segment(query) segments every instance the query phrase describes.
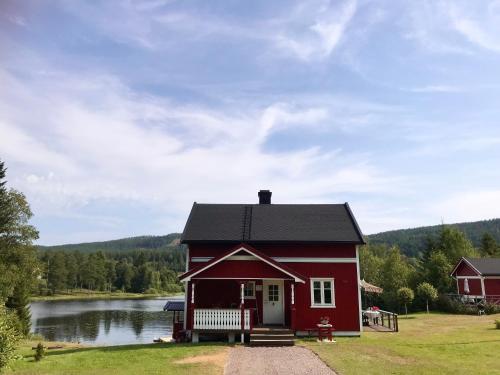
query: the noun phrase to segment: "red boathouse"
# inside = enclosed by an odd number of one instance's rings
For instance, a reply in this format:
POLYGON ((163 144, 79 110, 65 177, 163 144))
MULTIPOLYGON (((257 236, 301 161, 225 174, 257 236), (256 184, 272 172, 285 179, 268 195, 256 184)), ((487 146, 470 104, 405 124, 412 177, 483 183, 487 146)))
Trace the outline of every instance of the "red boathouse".
POLYGON ((185 283, 186 292, 184 328, 194 343, 204 333, 227 333, 231 342, 237 334, 250 333, 259 327, 269 326, 286 328, 298 335, 305 334, 317 325, 321 318, 327 316, 334 328, 336 335, 359 336, 361 331, 361 312, 358 247, 365 241, 348 204, 271 204, 271 191, 261 190, 259 194, 259 204, 202 204, 194 203, 180 242, 187 245, 186 271, 179 279, 185 283))
POLYGON ((453 270, 451 276, 456 280, 457 292, 463 300, 485 300, 492 303, 500 303, 500 258, 470 258, 462 257, 453 270))

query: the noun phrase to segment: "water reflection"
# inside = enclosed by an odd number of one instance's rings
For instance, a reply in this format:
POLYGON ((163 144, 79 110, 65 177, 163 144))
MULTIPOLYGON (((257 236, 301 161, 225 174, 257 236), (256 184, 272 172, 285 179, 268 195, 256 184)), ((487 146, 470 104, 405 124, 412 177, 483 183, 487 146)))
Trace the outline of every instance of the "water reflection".
POLYGON ((124 300, 102 301, 68 301, 34 302, 31 307, 33 332, 41 335, 48 340, 55 341, 66 341, 105 345, 127 344, 134 343, 151 343, 154 337, 171 335, 172 315, 161 311, 166 299, 153 299, 149 300, 124 300))

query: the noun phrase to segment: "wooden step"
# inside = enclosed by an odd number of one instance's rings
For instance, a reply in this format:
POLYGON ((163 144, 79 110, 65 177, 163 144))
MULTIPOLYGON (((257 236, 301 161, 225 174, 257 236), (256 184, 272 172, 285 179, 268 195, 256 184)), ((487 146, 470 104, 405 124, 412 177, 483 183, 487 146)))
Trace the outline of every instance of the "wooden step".
POLYGON ((293 346, 295 343, 295 336, 293 331, 289 329, 281 327, 258 327, 253 329, 252 333, 250 335, 250 346, 293 346))
POLYGON ((293 334, 293 331, 289 329, 285 328, 276 327, 257 327, 252 329, 252 333, 265 334, 293 334))
POLYGON ((250 342, 250 346, 272 347, 287 346, 294 346, 295 342, 294 340, 251 340, 250 342))
POLYGON ((281 340, 294 340, 295 336, 292 334, 251 334, 249 339, 260 340, 274 340, 272 339, 281 340))

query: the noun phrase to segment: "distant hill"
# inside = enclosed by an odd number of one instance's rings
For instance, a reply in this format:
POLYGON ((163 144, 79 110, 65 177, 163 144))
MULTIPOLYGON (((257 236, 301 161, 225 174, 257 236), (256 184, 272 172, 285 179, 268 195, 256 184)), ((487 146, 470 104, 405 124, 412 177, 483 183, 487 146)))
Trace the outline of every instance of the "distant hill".
MULTIPOLYGON (((390 245, 398 245, 404 254, 411 256, 417 256, 423 249, 425 245, 425 240, 430 236, 436 236, 439 232, 441 225, 436 225, 409 229, 405 229, 383 232, 366 236, 369 242, 373 244, 380 244, 384 243, 390 245)), ((481 238, 485 232, 489 232, 494 237, 499 244, 500 242, 500 219, 492 219, 473 222, 463 223, 449 224, 450 226, 455 227, 463 231, 472 242, 474 246, 479 247, 481 238)))
POLYGON ((180 247, 180 233, 173 233, 163 236, 142 236, 120 239, 98 242, 94 242, 74 244, 69 244, 53 246, 39 246, 39 249, 44 250, 55 250, 89 252, 101 251, 106 252, 128 251, 137 250, 152 250, 164 248, 173 248, 180 247))
MULTIPOLYGON (((144 249, 180 249, 183 247, 179 244, 181 233, 172 233, 164 236, 142 236, 99 242, 94 242, 53 246, 38 246, 42 250, 57 250, 70 251, 93 252, 100 250, 104 252, 129 251, 144 249)), ((367 240, 373 244, 382 244, 395 245, 399 246, 403 253, 412 257, 417 256, 423 249, 425 245, 425 240, 430 236, 436 236, 439 232, 441 225, 430 226, 389 231, 366 236, 367 240)), ((488 231, 500 244, 500 219, 493 219, 466 223, 448 224, 463 231, 476 247, 479 246, 482 235, 488 231)))

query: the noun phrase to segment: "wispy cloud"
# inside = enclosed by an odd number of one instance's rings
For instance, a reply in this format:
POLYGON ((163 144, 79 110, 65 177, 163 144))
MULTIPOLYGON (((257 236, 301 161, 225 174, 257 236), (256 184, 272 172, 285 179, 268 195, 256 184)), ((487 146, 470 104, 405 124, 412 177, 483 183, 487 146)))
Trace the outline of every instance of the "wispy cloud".
POLYGON ((433 52, 444 53, 475 54, 475 48, 483 48, 495 52, 500 52, 500 9, 497 1, 453 1, 446 0, 442 1, 424 1, 412 3, 408 9, 411 21, 407 36, 419 41, 423 46, 433 52))
POLYGON ((139 95, 112 76, 80 77, 64 75, 63 83, 52 85, 55 76, 35 76, 30 79, 28 91, 23 80, 5 72, 3 73, 17 90, 8 92, 10 103, 28 104, 45 121, 37 125, 34 118, 28 124, 16 109, 2 108, 0 120, 2 134, 9 134, 0 140, 0 148, 7 161, 16 166, 13 183, 27 193, 39 212, 56 215, 103 200, 134 201, 153 207, 159 205, 178 214, 170 228, 180 227, 193 199, 204 201, 246 201, 248 193, 267 186, 278 191, 277 201, 287 201, 291 196, 296 201, 330 201, 333 195, 348 191, 361 192, 390 189, 391 179, 366 161, 363 156, 347 157, 337 150, 326 152, 315 146, 274 154, 265 151, 262 147, 272 132, 293 127, 308 129, 327 118, 328 108, 311 107, 283 102, 249 108, 240 108, 221 112, 201 106, 185 106, 171 103, 163 98, 139 95), (193 192, 193 186, 204 185, 203 191, 193 192), (44 92, 44 98, 38 98, 35 92, 44 92), (246 185, 244 192, 240 187, 244 180, 246 185))
MULTIPOLYGON (((285 29, 277 36, 276 41, 278 47, 305 61, 316 59, 321 59, 329 57, 342 40, 349 24, 356 12, 357 4, 356 0, 352 0, 344 3, 337 3, 329 4, 319 8, 313 14, 313 18, 310 24, 306 23, 301 25, 301 27, 290 30, 285 29)), ((304 22, 302 12, 296 12, 297 17, 300 17, 304 22)))
POLYGON ((465 91, 465 89, 461 87, 456 86, 444 85, 431 85, 427 86, 419 87, 409 89, 404 91, 409 91, 417 93, 460 93, 465 91))

